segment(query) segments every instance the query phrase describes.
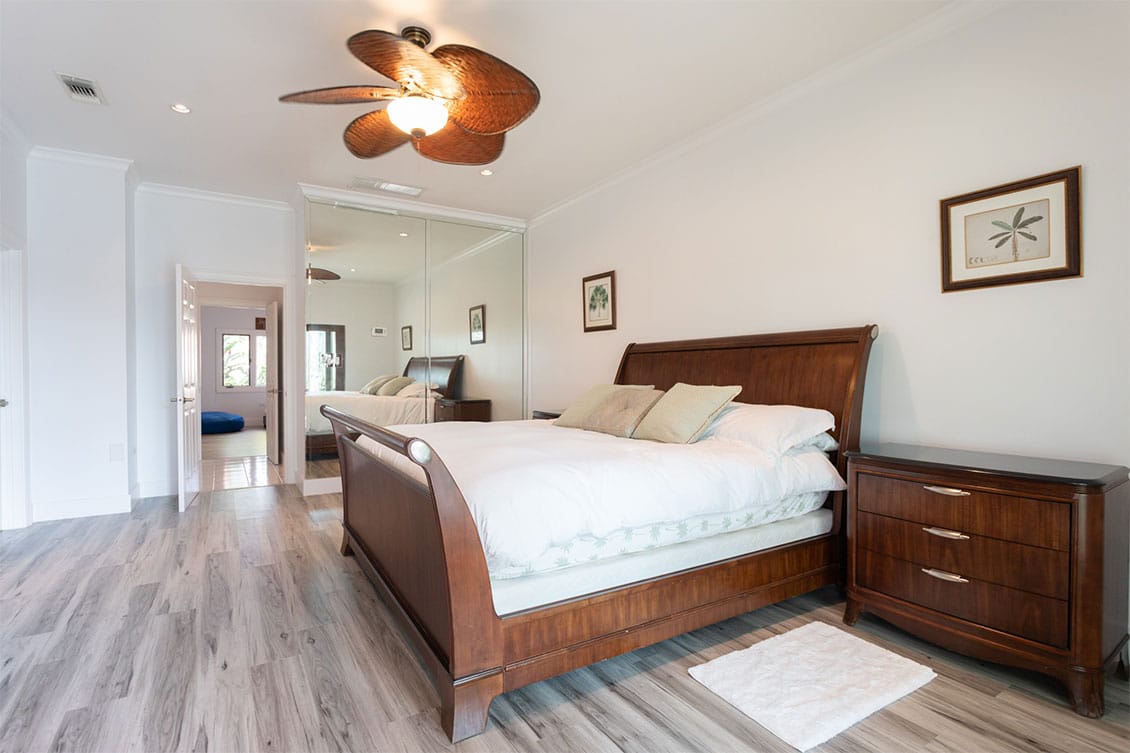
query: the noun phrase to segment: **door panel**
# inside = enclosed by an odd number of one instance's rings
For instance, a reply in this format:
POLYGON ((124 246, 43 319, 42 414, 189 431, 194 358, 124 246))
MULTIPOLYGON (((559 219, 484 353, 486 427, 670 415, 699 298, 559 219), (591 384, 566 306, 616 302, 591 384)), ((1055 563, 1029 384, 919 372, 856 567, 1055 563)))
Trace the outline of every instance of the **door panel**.
POLYGON ((267 304, 266 315, 267 360, 266 379, 266 414, 267 456, 270 463, 277 465, 280 461, 280 446, 279 439, 281 435, 279 420, 280 415, 279 402, 281 394, 279 376, 279 304, 273 301, 267 304))
POLYGON ((176 393, 172 401, 177 405, 178 510, 183 511, 196 499, 200 490, 201 436, 200 415, 197 401, 200 365, 198 312, 196 304, 196 289, 190 275, 178 264, 176 268, 176 289, 179 293, 176 302, 176 393))

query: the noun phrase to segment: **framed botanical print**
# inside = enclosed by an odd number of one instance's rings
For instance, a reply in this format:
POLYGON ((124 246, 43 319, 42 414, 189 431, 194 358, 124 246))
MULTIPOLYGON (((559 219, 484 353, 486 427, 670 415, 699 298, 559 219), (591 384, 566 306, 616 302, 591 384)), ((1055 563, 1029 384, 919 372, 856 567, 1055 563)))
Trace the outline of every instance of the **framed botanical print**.
POLYGON ((473 344, 485 343, 485 303, 469 308, 469 323, 470 343, 473 344))
POLYGON ((403 326, 401 330, 402 350, 407 351, 411 351, 413 346, 412 335, 412 326, 403 326))
POLYGON ((942 288, 944 292, 1081 275, 1079 166, 941 200, 942 288))
POLYGON ((616 329, 615 272, 611 271, 604 273, 584 277, 582 281, 584 332, 589 332, 616 329))

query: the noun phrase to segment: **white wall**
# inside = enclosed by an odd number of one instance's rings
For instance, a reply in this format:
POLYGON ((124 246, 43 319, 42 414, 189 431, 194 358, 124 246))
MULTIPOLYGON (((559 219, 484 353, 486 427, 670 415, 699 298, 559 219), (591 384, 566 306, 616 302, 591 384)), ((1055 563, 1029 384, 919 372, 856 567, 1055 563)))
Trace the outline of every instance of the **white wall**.
MULTIPOLYGON (((299 352, 295 335, 302 325, 295 232, 296 224, 291 205, 147 184, 137 190, 136 313, 138 368, 137 409, 139 461, 139 494, 144 497, 176 493, 176 439, 174 406, 168 400, 174 393, 175 318, 174 273, 177 262, 200 278, 243 283, 283 281, 284 296, 283 317, 283 354, 299 352)), ((284 400, 287 427, 302 424, 289 397, 284 400)), ((287 472, 289 481, 300 463, 291 461, 290 452, 302 443, 289 441, 287 472)))
POLYGON ((1130 274, 1125 225, 1130 198, 1130 72, 1127 3, 1035 3, 1008 7, 956 29, 880 54, 760 108, 639 170, 531 222, 529 245, 532 408, 564 407, 589 384, 612 380, 622 348, 629 342, 879 323, 881 329, 869 371, 863 423, 864 438, 1130 464, 1130 274), (949 196, 1082 164, 1083 278, 941 294, 938 201, 949 196), (583 334, 579 291, 582 276, 616 269, 619 330, 583 334))
POLYGON ((129 161, 37 148, 30 153, 27 163, 27 298, 29 359, 33 376, 29 384, 29 488, 35 521, 130 511, 127 449, 129 445, 127 284, 133 228, 129 225, 133 195, 129 161))
POLYGON ((23 250, 26 242, 26 209, 27 169, 26 160, 30 147, 22 132, 7 116, 0 114, 0 248, 23 250))
POLYGON ((396 289, 392 284, 334 281, 323 284, 308 285, 306 289, 306 322, 314 324, 344 325, 346 345, 344 390, 358 390, 376 376, 401 372, 403 366, 398 367, 398 354, 400 350, 400 331, 396 323, 396 289), (388 333, 384 336, 371 336, 373 326, 383 326, 388 333))
POLYGON ((212 306, 205 305, 200 307, 201 372, 199 398, 202 411, 222 411, 243 416, 246 427, 262 427, 266 408, 266 386, 236 391, 223 387, 219 376, 220 364, 221 337, 223 333, 241 331, 265 335, 265 331, 255 333, 255 317, 266 318, 266 310, 212 306))

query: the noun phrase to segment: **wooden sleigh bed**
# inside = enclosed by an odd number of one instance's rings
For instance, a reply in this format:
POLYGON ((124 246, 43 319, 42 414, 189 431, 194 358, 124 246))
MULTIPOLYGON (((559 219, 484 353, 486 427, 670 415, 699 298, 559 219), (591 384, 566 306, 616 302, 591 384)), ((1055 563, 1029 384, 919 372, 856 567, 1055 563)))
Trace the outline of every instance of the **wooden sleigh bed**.
MULTIPOLYGON (((484 549, 462 493, 441 459, 424 440, 407 438, 325 407, 334 428, 343 470, 343 554, 354 554, 415 649, 439 693, 442 727, 454 742, 483 732, 492 700, 500 694, 831 584, 842 583, 844 492, 833 493, 825 505, 834 511, 829 533, 499 617, 495 610, 484 549), (383 463, 354 440, 363 434, 421 467, 428 482, 425 486, 383 463)), ((864 382, 869 352, 878 327, 861 327, 633 345, 625 349, 615 380, 617 384, 651 384, 666 390, 676 383, 742 385, 741 402, 798 405, 826 409, 834 415, 841 452, 831 457, 843 477, 847 465, 841 451, 858 447, 864 382)))
MULTIPOLYGON (((437 385, 436 391, 449 398, 459 399, 462 395, 462 373, 465 355, 435 357, 412 357, 408 361, 403 372, 403 376, 411 377, 417 382, 437 385)), ((306 460, 337 457, 337 442, 334 432, 323 432, 306 433, 305 438, 306 460)), ((375 400, 383 399, 373 396, 375 400)), ((313 410, 312 405, 307 410, 313 410)))

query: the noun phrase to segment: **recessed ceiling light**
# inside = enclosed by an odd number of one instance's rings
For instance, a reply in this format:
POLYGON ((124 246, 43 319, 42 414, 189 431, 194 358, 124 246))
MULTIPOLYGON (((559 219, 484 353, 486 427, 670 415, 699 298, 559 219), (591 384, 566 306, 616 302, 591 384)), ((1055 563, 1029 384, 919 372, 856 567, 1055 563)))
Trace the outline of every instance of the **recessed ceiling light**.
POLYGON ((399 233, 400 237, 407 237, 410 235, 406 232, 403 232, 399 233))
POLYGON ((182 114, 187 114, 191 112, 190 108, 186 105, 182 103, 175 103, 169 106, 173 111, 182 114))
POLYGON ((493 175, 493 171, 490 169, 483 168, 480 172, 481 175, 485 176, 489 176, 493 175))
POLYGON ((354 268, 350 268, 350 272, 355 272, 358 271, 354 268))

